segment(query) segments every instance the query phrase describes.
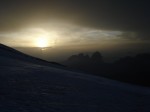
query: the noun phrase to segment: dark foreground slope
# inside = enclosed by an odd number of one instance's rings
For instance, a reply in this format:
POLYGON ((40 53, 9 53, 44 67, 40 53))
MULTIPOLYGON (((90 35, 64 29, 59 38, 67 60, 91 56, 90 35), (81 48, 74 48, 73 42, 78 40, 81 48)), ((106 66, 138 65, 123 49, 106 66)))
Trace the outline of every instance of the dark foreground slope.
POLYGON ((0 44, 0 56, 1 56, 13 59, 22 60, 20 61, 24 62, 22 61, 36 64, 48 66, 58 67, 59 65, 60 68, 64 68, 64 66, 55 62, 50 62, 34 57, 33 57, 18 51, 14 49, 9 47, 2 44, 0 44))
POLYGON ((149 112, 150 110, 149 106, 150 96, 150 89, 142 87, 129 85, 114 81, 101 78, 94 76, 86 75, 65 70, 59 67, 60 66, 46 65, 42 64, 32 61, 32 64, 25 55, 22 60, 13 57, 17 56, 14 53, 12 58, 12 50, 10 53, 7 49, 7 53, 3 48, 1 48, 0 57, 0 112, 149 112))

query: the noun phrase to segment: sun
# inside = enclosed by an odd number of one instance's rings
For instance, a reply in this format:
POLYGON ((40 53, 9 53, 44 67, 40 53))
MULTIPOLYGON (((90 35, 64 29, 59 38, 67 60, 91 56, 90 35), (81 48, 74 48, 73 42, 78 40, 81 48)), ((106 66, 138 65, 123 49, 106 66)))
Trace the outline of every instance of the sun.
POLYGON ((41 48, 48 47, 48 39, 47 39, 43 37, 39 38, 38 38, 36 42, 36 46, 41 48))

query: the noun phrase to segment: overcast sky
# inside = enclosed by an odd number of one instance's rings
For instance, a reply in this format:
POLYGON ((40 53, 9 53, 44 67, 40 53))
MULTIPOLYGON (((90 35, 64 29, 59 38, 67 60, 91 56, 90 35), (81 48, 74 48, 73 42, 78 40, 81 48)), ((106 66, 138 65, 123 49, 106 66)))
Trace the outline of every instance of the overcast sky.
MULTIPOLYGON (((99 49, 103 48, 104 46, 110 49, 114 44, 118 44, 118 47, 123 44, 130 50, 127 46, 130 42, 134 44, 130 45, 138 48, 136 49, 140 49, 138 43, 145 45, 149 42, 150 38, 150 2, 147 0, 0 0, 0 42, 12 46, 36 47, 35 43, 37 38, 46 38, 49 43, 49 46, 74 46, 74 48, 81 46, 81 50, 84 44, 85 45, 93 47, 99 49)), ((149 45, 143 49, 149 49, 149 45)))

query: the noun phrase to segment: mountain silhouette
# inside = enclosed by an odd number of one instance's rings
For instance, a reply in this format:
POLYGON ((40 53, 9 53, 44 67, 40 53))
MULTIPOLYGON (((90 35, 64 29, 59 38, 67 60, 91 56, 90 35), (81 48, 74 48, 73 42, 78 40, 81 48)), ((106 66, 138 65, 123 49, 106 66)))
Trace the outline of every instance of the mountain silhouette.
POLYGON ((150 86, 150 77, 149 79, 150 71, 149 67, 150 63, 150 53, 145 53, 136 55, 135 57, 127 56, 123 58, 121 58, 117 60, 112 63, 108 63, 104 62, 102 55, 98 52, 94 52, 91 57, 82 53, 78 55, 74 55, 69 58, 63 64, 67 66, 71 67, 75 69, 80 70, 86 73, 92 74, 109 78, 121 81, 127 82, 144 86, 150 86))

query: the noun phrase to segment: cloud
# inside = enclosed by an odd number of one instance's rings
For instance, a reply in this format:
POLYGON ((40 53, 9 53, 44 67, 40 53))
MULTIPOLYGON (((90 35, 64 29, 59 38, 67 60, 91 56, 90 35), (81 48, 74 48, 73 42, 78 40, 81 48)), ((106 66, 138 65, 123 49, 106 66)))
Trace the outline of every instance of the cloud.
POLYGON ((46 23, 51 21, 52 20, 64 21, 70 23, 71 23, 85 27, 90 28, 92 28, 100 30, 121 31, 126 32, 135 32, 137 36, 137 38, 144 39, 149 39, 150 21, 150 12, 149 1, 145 0, 123 0, 125 1, 117 0, 64 0, 66 1, 60 0, 28 0, 30 1, 22 0, 1 0, 0 3, 0 32, 11 31, 18 30, 30 27, 31 26, 35 26, 42 23, 46 23))
POLYGON ((121 33, 123 34, 118 35, 118 37, 128 40, 131 40, 134 41, 132 40, 137 41, 150 41, 150 33, 146 31, 140 32, 142 31, 136 32, 129 31, 125 32, 121 33))
POLYGON ((53 41, 55 44, 55 46, 69 45, 73 45, 90 44, 95 43, 95 45, 102 41, 110 41, 118 39, 118 36, 123 33, 119 31, 108 31, 91 28, 89 28, 77 25, 66 23, 61 23, 55 22, 57 23, 51 22, 53 23, 45 24, 44 24, 40 27, 30 28, 14 32, 10 32, 0 33, 0 41, 5 44, 13 46, 34 46, 35 41, 39 38, 47 38, 48 41, 49 39, 49 43, 53 41))

